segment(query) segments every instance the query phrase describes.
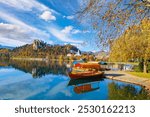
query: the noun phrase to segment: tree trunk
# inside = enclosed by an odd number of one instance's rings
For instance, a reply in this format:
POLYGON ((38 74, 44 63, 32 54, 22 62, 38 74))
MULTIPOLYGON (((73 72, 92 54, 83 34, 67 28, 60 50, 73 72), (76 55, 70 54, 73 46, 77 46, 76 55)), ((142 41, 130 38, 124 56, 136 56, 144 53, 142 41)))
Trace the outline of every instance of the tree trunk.
POLYGON ((147 68, 147 61, 145 59, 144 64, 144 68, 143 72, 146 73, 148 73, 147 68))

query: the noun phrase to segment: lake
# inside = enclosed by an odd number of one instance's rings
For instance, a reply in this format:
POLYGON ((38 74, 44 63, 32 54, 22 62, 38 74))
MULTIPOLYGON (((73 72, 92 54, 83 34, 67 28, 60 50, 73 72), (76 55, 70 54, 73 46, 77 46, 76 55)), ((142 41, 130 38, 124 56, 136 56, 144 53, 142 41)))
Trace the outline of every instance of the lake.
POLYGON ((53 61, 45 62, 29 61, 1 60, 0 63, 0 100, 128 100, 126 99, 132 100, 141 99, 141 100, 150 98, 147 96, 147 92, 140 86, 132 84, 117 81, 103 78, 92 79, 82 80, 71 80, 67 75, 67 70, 66 63, 64 62, 57 62, 53 61))

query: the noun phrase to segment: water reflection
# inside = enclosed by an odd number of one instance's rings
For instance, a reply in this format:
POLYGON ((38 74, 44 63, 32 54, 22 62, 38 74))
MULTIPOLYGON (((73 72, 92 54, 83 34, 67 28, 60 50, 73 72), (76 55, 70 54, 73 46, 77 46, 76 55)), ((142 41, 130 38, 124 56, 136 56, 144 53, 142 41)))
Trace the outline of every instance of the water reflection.
POLYGON ((143 100, 150 99, 150 96, 149 98, 148 93, 147 91, 143 89, 139 90, 135 89, 137 88, 131 85, 117 85, 114 81, 112 84, 111 82, 108 86, 109 91, 108 95, 109 93, 109 99, 112 100, 143 100))
POLYGON ((100 89, 99 83, 101 82, 99 81, 104 81, 104 79, 100 77, 98 78, 99 77, 95 78, 91 79, 92 78, 86 79, 72 79, 69 81, 68 86, 73 86, 74 88, 74 92, 77 94, 87 93, 93 91, 100 89))
POLYGON ((8 61, 4 60, 6 61, 1 61, 0 64, 0 66, 7 67, 5 66, 10 66, 16 69, 23 71, 23 72, 32 74, 32 77, 35 78, 41 78, 43 76, 50 74, 58 74, 56 75, 61 74, 66 74, 66 67, 64 63, 62 62, 51 61, 47 62, 43 61, 30 61, 14 60, 6 60, 8 61))
POLYGON ((93 79, 83 79, 73 80, 68 77, 66 73, 66 69, 67 69, 64 63, 65 62, 60 62, 52 61, 48 62, 26 61, 2 60, 4 61, 0 61, 0 99, 14 99, 35 100, 86 100, 105 100, 109 99, 113 100, 120 99, 150 99, 148 96, 146 91, 141 87, 137 85, 106 79, 99 78, 93 79))

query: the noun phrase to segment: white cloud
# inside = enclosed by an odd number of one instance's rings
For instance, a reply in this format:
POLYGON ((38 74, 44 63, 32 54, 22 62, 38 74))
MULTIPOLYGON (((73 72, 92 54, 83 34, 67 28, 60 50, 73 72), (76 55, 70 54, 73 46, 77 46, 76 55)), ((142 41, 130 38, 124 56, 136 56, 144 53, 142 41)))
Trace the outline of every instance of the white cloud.
POLYGON ((63 81, 65 82, 62 82, 53 87, 47 94, 49 96, 53 96, 59 94, 57 93, 62 93, 66 96, 71 97, 72 95, 70 91, 66 89, 66 87, 67 81, 63 81))
POLYGON ((19 39, 26 39, 30 37, 27 35, 28 31, 24 29, 17 25, 11 24, 6 24, 0 23, 0 36, 3 37, 16 38, 17 37, 19 39))
POLYGON ((76 29, 75 30, 73 26, 66 26, 65 28, 60 31, 63 33, 68 34, 72 34, 85 33, 89 33, 89 31, 85 30, 81 31, 81 30, 76 29))
POLYGON ((84 30, 81 32, 86 33, 90 33, 90 31, 88 30, 84 30))
POLYGON ((73 31, 73 26, 67 26, 62 30, 61 31, 62 33, 66 33, 67 34, 71 33, 72 29, 73 31))
POLYGON ((0 42, 2 45, 15 47, 18 46, 25 45, 26 43, 20 40, 16 40, 8 38, 2 37, 0 37, 0 42))
POLYGON ((16 0, 1 0, 0 2, 7 5, 15 8, 21 10, 30 11, 34 8, 38 8, 40 10, 45 10, 49 9, 45 6, 41 4, 35 0, 18 0, 20 1, 16 0))
POLYGON ((70 43, 72 45, 76 46, 77 48, 81 48, 82 46, 82 44, 70 43))
POLYGON ((44 11, 40 16, 40 18, 46 21, 56 20, 56 17, 53 15, 52 14, 50 11, 44 11))
POLYGON ((1 24, 0 27, 1 25, 0 34, 0 39, 1 37, 0 43, 4 43, 5 40, 5 42, 9 41, 8 43, 12 41, 12 45, 14 45, 18 46, 18 44, 17 40, 18 41, 20 42, 24 42, 23 43, 19 43, 20 44, 22 45, 24 43, 31 43, 34 39, 40 39, 47 42, 47 43, 51 43, 53 42, 49 40, 50 36, 49 34, 43 31, 29 25, 16 18, 16 17, 6 12, 0 11, 0 18, 12 24, 1 24))
POLYGON ((74 19, 74 16, 72 15, 70 16, 64 16, 62 17, 70 20, 74 19))
POLYGON ((77 34, 83 32, 77 29, 76 29, 72 31, 72 34, 77 34))
POLYGON ((53 10, 48 8, 48 7, 43 4, 42 4, 36 0, 0 0, 0 3, 2 3, 9 6, 19 10, 28 11, 32 11, 34 9, 35 11, 35 9, 41 12, 46 11, 44 10, 49 10, 54 13, 59 14, 57 12, 53 10))
POLYGON ((83 43, 83 41, 75 39, 74 39, 70 36, 69 35, 69 34, 64 33, 60 30, 55 27, 51 27, 53 28, 49 28, 49 32, 54 36, 61 41, 71 43, 69 42, 76 43, 83 43))
POLYGON ((74 19, 74 16, 67 16, 66 18, 72 20, 70 19, 74 19))
POLYGON ((26 44, 25 42, 29 42, 31 41, 27 39, 30 39, 30 37, 27 31, 20 27, 21 26, 10 24, 6 24, 0 23, 0 40, 1 38, 0 43, 2 43, 4 45, 14 46, 18 46, 26 44))

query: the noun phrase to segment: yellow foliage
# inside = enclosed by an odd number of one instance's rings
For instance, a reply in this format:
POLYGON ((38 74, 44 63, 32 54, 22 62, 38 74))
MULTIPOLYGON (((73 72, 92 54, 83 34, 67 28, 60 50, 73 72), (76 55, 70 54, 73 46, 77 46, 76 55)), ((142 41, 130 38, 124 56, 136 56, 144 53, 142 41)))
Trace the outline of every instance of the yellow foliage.
POLYGON ((146 59, 144 60, 150 59, 150 20, 148 19, 144 19, 139 25, 130 27, 126 30, 124 34, 114 41, 112 46, 111 49, 110 60, 113 61, 128 61, 130 59, 134 59, 141 58, 146 59))

